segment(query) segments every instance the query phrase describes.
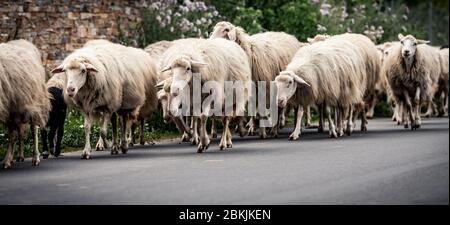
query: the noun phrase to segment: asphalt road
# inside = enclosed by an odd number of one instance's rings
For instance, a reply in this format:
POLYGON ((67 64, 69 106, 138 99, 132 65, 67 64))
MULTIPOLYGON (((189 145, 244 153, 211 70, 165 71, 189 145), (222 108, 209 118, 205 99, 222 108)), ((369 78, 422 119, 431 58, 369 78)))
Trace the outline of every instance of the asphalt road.
POLYGON ((80 152, 66 153, 62 158, 42 160, 40 166, 32 167, 29 159, 22 163, 15 163, 12 169, 0 171, 0 204, 449 204, 449 118, 444 118, 424 119, 422 128, 416 131, 407 130, 395 125, 389 119, 378 119, 369 121, 369 132, 356 132, 353 136, 330 140, 326 134, 319 134, 314 130, 304 130, 299 141, 293 142, 287 140, 291 128, 284 129, 280 138, 276 139, 261 140, 256 137, 234 138, 233 149, 226 151, 218 151, 218 140, 214 140, 207 153, 197 154, 195 147, 185 143, 172 142, 162 143, 148 147, 136 147, 130 150, 128 154, 112 156, 107 152, 93 152, 93 160, 80 160, 80 152))

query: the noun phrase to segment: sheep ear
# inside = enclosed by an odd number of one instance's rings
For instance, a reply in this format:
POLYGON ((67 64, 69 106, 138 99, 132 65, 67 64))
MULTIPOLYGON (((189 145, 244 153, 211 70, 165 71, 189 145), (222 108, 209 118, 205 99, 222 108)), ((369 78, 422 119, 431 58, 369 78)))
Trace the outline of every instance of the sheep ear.
POLYGON ((289 74, 297 83, 307 85, 309 87, 311 86, 303 79, 297 75, 293 72, 291 71, 287 71, 289 74))
POLYGON ((236 30, 235 28, 231 29, 230 30, 227 34, 229 40, 234 41, 236 41, 236 35, 237 37, 236 30))
POLYGON ((399 33, 398 35, 398 39, 401 41, 404 37, 403 34, 399 33))
POLYGON ((162 80, 164 81, 161 81, 157 84, 154 86, 159 90, 161 90, 164 86, 166 82, 166 80, 162 80))
POLYGON ((417 40, 417 43, 420 44, 426 44, 430 43, 430 41, 422 40, 417 40))
POLYGON ((310 86, 305 80, 300 77, 296 75, 293 76, 293 77, 296 82, 302 84, 307 85, 309 88, 310 86))
POLYGON ((60 65, 51 71, 51 74, 53 74, 65 72, 64 67, 63 69, 63 64, 60 65))
POLYGON ((166 71, 171 70, 171 67, 170 66, 166 68, 159 72, 162 73, 166 71))
POLYGON ((203 62, 197 61, 191 61, 191 65, 194 67, 200 68, 207 65, 209 64, 203 62))
POLYGON ((92 64, 88 63, 84 63, 84 64, 86 67, 87 71, 92 72, 98 72, 98 71, 92 64))
POLYGON ((307 42, 311 44, 314 40, 315 39, 309 38, 307 38, 307 42))

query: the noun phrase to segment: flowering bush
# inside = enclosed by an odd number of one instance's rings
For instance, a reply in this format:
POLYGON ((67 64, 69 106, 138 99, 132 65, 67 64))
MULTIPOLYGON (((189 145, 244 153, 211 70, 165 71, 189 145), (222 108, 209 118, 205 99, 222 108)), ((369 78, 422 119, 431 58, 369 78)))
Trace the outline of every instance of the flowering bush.
POLYGON ((409 14, 409 10, 407 6, 403 4, 397 4, 394 9, 387 6, 384 1, 376 1, 359 4, 349 4, 340 1, 314 0, 312 2, 320 7, 320 14, 318 20, 317 30, 319 33, 338 34, 347 32, 364 34, 377 43, 394 40, 397 34, 402 32, 407 33, 412 31, 412 27, 408 20, 409 14))
POLYGON ((174 0, 156 0, 149 7, 142 12, 142 17, 141 30, 139 40, 141 46, 144 46, 160 40, 171 40, 188 37, 207 37, 210 31, 214 25, 221 17, 215 7, 206 3, 203 1, 196 1, 184 0, 182 4, 178 4, 178 1, 174 0))

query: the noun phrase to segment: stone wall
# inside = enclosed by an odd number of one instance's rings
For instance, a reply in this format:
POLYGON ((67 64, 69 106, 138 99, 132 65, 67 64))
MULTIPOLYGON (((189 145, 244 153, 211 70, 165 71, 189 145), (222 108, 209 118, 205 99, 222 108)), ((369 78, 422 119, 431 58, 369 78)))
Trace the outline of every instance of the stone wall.
POLYGON ((124 0, 115 1, 111 0, 58 0, 54 1, 50 0, 26 0, 20 1, 0 0, 0 43, 15 39, 25 39, 31 41, 41 50, 43 58, 43 62, 47 69, 47 72, 57 64, 75 49, 79 48, 87 41, 91 39, 102 38, 117 42, 120 35, 128 39, 132 40, 136 39, 131 32, 138 25, 141 20, 140 13, 143 8, 147 7, 151 0, 132 1, 124 0))

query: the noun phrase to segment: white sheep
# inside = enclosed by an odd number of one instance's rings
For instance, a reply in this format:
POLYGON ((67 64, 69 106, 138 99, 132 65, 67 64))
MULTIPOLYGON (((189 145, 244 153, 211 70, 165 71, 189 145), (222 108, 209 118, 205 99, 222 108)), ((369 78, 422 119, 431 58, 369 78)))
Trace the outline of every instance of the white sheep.
POLYGON ((292 140, 298 140, 301 130, 301 119, 303 115, 303 107, 313 104, 324 104, 329 124, 329 133, 330 137, 338 137, 338 133, 342 132, 341 123, 346 116, 348 116, 347 125, 347 132, 351 132, 353 112, 355 106, 362 104, 367 84, 366 75, 369 70, 368 66, 372 63, 367 61, 367 53, 362 45, 365 41, 357 40, 367 38, 363 36, 355 34, 344 34, 331 37, 324 41, 300 48, 284 72, 283 70, 275 79, 278 91, 277 94, 277 103, 279 107, 285 107, 289 102, 294 105, 299 105, 297 113, 297 120, 295 129, 289 138, 292 140), (337 122, 338 128, 336 133, 336 128, 331 118, 331 111, 330 107, 334 107, 339 116, 337 122))
POLYGON ((383 65, 386 75, 389 84, 396 102, 400 106, 402 120, 405 124, 405 128, 409 127, 407 119, 411 121, 411 129, 416 129, 421 126, 420 109, 421 104, 427 102, 432 101, 433 97, 433 85, 437 83, 436 81, 439 76, 440 70, 439 58, 434 56, 438 53, 433 47, 426 45, 429 41, 418 40, 412 35, 403 36, 401 33, 398 36, 400 43, 393 46, 383 65))
POLYGON ((30 124, 33 138, 33 152, 32 165, 37 165, 40 163, 38 145, 38 130, 37 126, 44 127, 47 121, 50 108, 50 102, 45 83, 45 70, 42 64, 41 57, 38 49, 31 43, 24 40, 18 40, 0 44, 0 123, 7 127, 9 136, 9 144, 7 153, 3 162, 3 168, 9 168, 13 159, 15 144, 19 140, 19 162, 24 160, 23 150, 24 150, 23 140, 26 136, 30 124))
POLYGON ((113 145, 111 149, 111 154, 117 154, 119 147, 117 143, 115 114, 117 113, 122 116, 122 132, 120 148, 124 154, 128 151, 128 145, 126 139, 126 134, 130 120, 136 119, 141 108, 144 104, 146 99, 147 76, 151 77, 149 67, 151 68, 152 60, 150 56, 142 50, 111 43, 103 40, 89 42, 82 48, 77 50, 65 58, 61 65, 54 69, 51 73, 58 73, 65 72, 67 79, 64 94, 68 96, 72 104, 83 113, 85 121, 84 126, 86 141, 82 156, 83 159, 89 159, 91 156, 90 136, 92 123, 95 116, 100 116, 100 139, 95 148, 102 150, 106 147, 107 125, 111 119, 113 126, 113 145))
MULTIPOLYGON (((161 62, 165 71, 169 72, 172 78, 172 83, 170 89, 171 94, 169 99, 170 111, 172 114, 177 115, 181 104, 181 98, 186 94, 185 90, 190 90, 191 96, 184 96, 192 98, 194 90, 197 94, 200 90, 194 89, 193 84, 195 73, 199 74, 202 85, 209 81, 214 81, 214 94, 218 100, 225 104, 225 99, 233 100, 234 109, 231 114, 222 107, 222 115, 214 115, 217 117, 222 117, 223 121, 224 127, 219 146, 221 150, 232 147, 232 137, 229 127, 230 119, 235 116, 243 115, 245 110, 245 106, 250 94, 246 85, 251 79, 251 72, 247 56, 245 53, 236 43, 222 39, 198 39, 189 45, 181 43, 175 44, 164 53, 163 58, 161 62), (244 85, 243 89, 244 93, 237 93, 235 98, 231 92, 225 92, 224 86, 226 81, 240 81, 244 85)), ((206 102, 205 98, 202 98, 203 111, 201 111, 200 120, 200 142, 198 146, 198 152, 204 152, 208 148, 210 141, 206 131, 206 121, 212 109, 211 102, 206 102)), ((194 132, 196 131, 196 127, 194 127, 194 132)), ((218 101, 213 104, 218 104, 218 101)))
MULTIPOLYGON (((243 28, 236 26, 229 22, 218 22, 215 26, 211 34, 210 38, 224 38, 233 41, 240 45, 247 55, 249 59, 252 72, 252 79, 255 83, 259 81, 266 81, 266 106, 269 106, 270 94, 270 82, 274 80, 276 75, 286 67, 296 52, 302 45, 294 36, 281 32, 266 32, 252 35, 248 35, 243 28)), ((248 126, 248 133, 253 134, 255 127, 253 117, 251 117, 248 126)), ((260 135, 262 139, 267 137, 265 127, 260 127, 260 135)), ((274 126, 274 136, 278 136, 278 126, 274 126)), ((278 115, 283 116, 284 112, 278 115)))

